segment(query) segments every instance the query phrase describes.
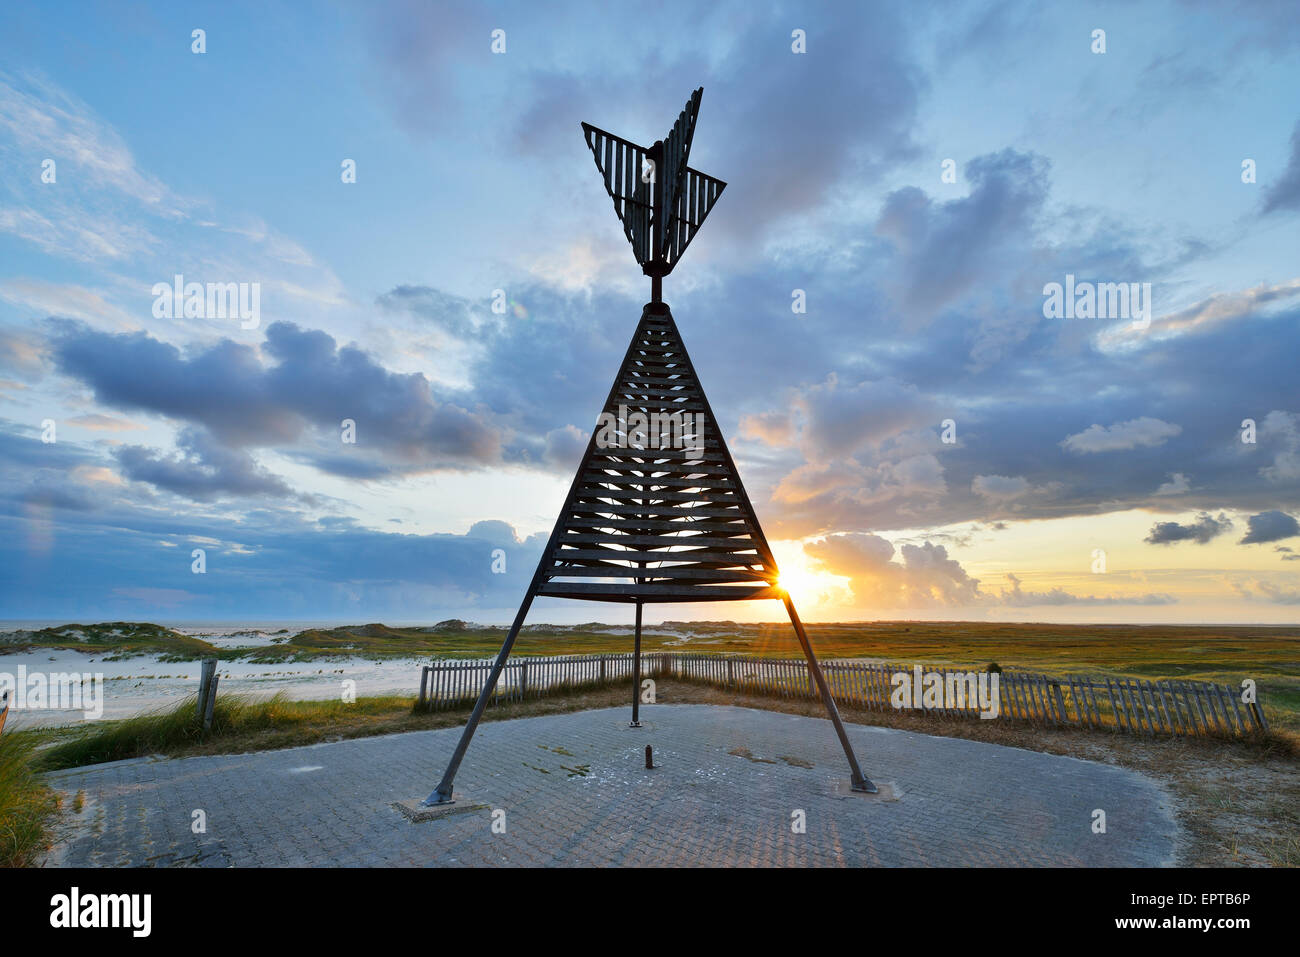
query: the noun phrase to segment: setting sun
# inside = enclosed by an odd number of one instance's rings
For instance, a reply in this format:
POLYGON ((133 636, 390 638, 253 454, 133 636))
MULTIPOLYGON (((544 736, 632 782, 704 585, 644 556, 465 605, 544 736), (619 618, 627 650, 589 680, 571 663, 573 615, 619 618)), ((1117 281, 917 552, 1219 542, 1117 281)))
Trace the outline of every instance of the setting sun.
POLYGON ((846 578, 832 574, 815 565, 802 550, 802 543, 789 541, 770 543, 779 564, 780 573, 777 585, 786 591, 801 606, 812 606, 846 601, 848 597, 846 578))

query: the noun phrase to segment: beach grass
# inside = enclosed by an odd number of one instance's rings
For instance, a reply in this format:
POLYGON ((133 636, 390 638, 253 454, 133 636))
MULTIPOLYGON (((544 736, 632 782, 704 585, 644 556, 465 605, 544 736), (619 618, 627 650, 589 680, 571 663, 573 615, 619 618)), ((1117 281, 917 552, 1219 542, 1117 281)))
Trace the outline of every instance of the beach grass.
POLYGON ((33 737, 20 733, 0 734, 0 867, 30 866, 50 845, 49 824, 59 805, 58 797, 42 780, 35 770, 33 758, 38 742, 33 737))

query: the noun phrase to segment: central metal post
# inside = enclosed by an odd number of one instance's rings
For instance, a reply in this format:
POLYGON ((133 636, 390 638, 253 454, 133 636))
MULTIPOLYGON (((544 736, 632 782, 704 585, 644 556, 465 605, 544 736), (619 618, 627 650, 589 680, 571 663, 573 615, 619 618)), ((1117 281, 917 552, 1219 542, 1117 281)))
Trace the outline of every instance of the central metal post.
POLYGON ((652 302, 657 303, 662 302, 662 278, 667 266, 662 252, 664 235, 663 210, 664 175, 661 168, 664 156, 664 148, 663 141, 657 141, 648 151, 652 172, 652 203, 654 211, 651 222, 651 237, 653 256, 644 268, 652 277, 652 302))
POLYGON ((629 726, 635 728, 642 727, 639 718, 640 677, 642 616, 643 606, 639 600, 636 604, 635 624, 632 715, 632 719, 629 726))

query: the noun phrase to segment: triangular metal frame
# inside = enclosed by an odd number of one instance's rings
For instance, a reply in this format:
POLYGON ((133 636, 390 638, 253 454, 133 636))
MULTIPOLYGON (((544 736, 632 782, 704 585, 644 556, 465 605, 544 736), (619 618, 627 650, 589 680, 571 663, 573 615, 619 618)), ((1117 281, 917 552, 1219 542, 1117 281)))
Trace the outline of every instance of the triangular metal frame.
POLYGON ((779 570, 666 303, 647 303, 529 587, 440 784, 424 803, 439 804, 453 801, 453 780, 532 603, 536 596, 636 603, 636 619, 632 727, 639 727, 640 643, 643 603, 684 602, 778 598, 784 603, 822 699, 850 765, 852 789, 874 793, 877 788, 863 775, 816 657, 789 594, 779 586, 779 570))

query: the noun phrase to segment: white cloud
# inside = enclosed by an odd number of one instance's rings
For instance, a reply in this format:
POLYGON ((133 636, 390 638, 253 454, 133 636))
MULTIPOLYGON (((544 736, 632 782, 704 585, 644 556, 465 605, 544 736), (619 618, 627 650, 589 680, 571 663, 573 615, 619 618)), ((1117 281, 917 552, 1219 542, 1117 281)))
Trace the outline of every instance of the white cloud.
POLYGON ((1154 494, 1160 496, 1181 494, 1190 490, 1190 483, 1188 477, 1183 473, 1178 472, 1169 474, 1169 480, 1159 486, 1154 494))
POLYGON ((1133 449, 1139 447, 1157 446, 1182 432, 1181 426, 1165 422, 1156 418, 1144 416, 1131 420, 1114 424, 1107 428, 1095 423, 1082 432, 1067 437, 1059 444, 1066 450, 1077 453, 1092 453, 1133 449))

